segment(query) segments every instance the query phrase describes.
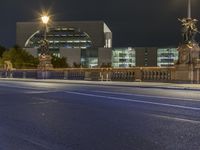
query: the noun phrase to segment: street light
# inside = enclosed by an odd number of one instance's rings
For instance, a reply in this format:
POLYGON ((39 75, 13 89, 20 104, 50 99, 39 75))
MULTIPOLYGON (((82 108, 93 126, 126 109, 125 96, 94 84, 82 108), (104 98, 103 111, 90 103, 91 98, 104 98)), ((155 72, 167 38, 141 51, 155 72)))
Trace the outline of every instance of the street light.
POLYGON ((51 62, 52 58, 50 54, 49 53, 49 43, 47 39, 47 34, 48 24, 50 20, 50 17, 47 15, 43 15, 42 17, 41 15, 41 20, 44 26, 44 38, 41 42, 40 48, 41 54, 39 58, 40 64, 39 62, 38 68, 46 72, 41 72, 46 74, 41 76, 43 76, 43 78, 47 78, 47 71, 48 69, 52 69, 53 67, 52 63, 51 62))
POLYGON ((46 40, 47 28, 48 23, 50 19, 50 17, 46 15, 45 15, 41 17, 42 22, 45 26, 44 39, 45 40, 46 40))
POLYGON ((188 19, 191 19, 191 0, 188 0, 188 19))
POLYGON ((41 19, 44 24, 48 24, 48 23, 50 19, 50 17, 45 15, 41 17, 41 19))

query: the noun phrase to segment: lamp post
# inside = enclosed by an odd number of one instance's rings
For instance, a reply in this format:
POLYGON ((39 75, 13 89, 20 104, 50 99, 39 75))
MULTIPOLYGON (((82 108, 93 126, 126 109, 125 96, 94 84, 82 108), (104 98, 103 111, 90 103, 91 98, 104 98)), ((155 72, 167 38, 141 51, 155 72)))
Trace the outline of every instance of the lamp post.
POLYGON ((41 20, 44 26, 44 38, 41 45, 41 49, 42 55, 48 55, 49 49, 49 43, 47 39, 47 35, 48 25, 50 18, 49 16, 45 15, 41 17, 41 20))
POLYGON ((191 0, 188 0, 188 19, 191 19, 191 0))
POLYGON ((41 54, 39 58, 40 64, 39 62, 38 69, 43 70, 43 73, 45 73, 45 78, 47 78, 47 70, 52 69, 53 69, 53 66, 51 62, 52 57, 51 56, 49 53, 49 43, 47 39, 47 35, 48 25, 50 18, 49 16, 45 15, 41 17, 41 20, 44 26, 44 38, 41 43, 40 48, 41 54))
POLYGON ((41 17, 42 22, 45 26, 44 39, 45 41, 46 39, 47 30, 48 26, 48 23, 50 19, 50 17, 46 15, 45 15, 41 17))

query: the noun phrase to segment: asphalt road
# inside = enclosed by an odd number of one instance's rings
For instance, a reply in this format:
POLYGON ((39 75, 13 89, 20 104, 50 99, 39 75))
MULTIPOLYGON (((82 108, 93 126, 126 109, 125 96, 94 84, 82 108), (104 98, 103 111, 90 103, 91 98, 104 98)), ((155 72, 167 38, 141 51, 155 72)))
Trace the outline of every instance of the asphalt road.
POLYGON ((156 89, 146 88, 115 87, 103 86, 71 84, 42 83, 31 82, 0 81, 0 150, 196 150, 200 149, 200 92, 196 91, 156 89))

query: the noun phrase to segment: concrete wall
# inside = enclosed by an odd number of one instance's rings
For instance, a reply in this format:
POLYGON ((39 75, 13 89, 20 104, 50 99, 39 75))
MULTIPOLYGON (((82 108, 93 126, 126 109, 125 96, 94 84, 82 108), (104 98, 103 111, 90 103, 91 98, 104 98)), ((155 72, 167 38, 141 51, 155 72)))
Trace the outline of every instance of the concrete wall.
POLYGON ((81 64, 81 49, 77 48, 61 48, 60 51, 60 55, 61 57, 65 57, 69 66, 72 67, 73 67, 73 65, 74 63, 79 64, 81 64))
POLYGON ((149 47, 151 48, 147 48, 148 53, 147 56, 147 66, 150 67, 156 67, 157 65, 157 48, 153 47, 149 47))
POLYGON ((136 52, 136 66, 139 67, 145 67, 143 66, 150 67, 156 67, 157 65, 157 48, 153 47, 137 47, 135 48, 136 52))
POLYGON ((192 76, 191 76, 193 72, 194 71, 193 66, 192 66, 188 64, 179 64, 174 67, 176 67, 175 76, 176 81, 185 82, 189 82, 194 79, 193 78, 192 76))
POLYGON ((22 23, 18 22, 16 24, 16 44, 20 46, 21 47, 25 47, 25 44, 29 37, 35 33, 37 31, 41 29, 42 29, 42 28, 41 24, 37 23, 37 24, 32 22, 28 22, 24 23, 26 22, 22 23))
POLYGON ((103 63, 106 64, 111 64, 112 62, 112 49, 110 48, 99 48, 98 51, 98 64, 100 67, 103 63))
POLYGON ((145 61, 144 56, 145 52, 145 48, 140 47, 142 48, 138 47, 136 49, 135 47, 136 55, 136 66, 139 67, 144 67, 145 65, 145 61))
POLYGON ((35 48, 25 48, 24 50, 26 51, 35 57, 38 57, 38 50, 35 48))

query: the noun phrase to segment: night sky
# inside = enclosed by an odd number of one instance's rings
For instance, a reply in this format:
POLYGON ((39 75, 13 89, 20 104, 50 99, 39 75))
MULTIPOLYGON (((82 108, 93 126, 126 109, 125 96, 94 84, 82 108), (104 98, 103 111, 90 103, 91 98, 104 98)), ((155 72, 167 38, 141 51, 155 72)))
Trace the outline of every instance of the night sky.
MULTIPOLYGON (((180 25, 177 19, 187 16, 187 0, 2 0, 0 3, 0 16, 1 20, 0 37, 0 44, 9 47, 13 46, 15 43, 16 21, 36 21, 39 16, 39 13, 44 9, 49 10, 53 16, 53 20, 58 21, 89 20, 104 20, 113 32, 113 43, 114 47, 141 46, 154 46, 158 47, 173 46, 177 46, 181 40, 180 25)), ((200 1, 196 0, 193 0, 192 16, 199 20, 200 20, 200 1)), ((199 35, 196 40, 200 41, 199 35)))

